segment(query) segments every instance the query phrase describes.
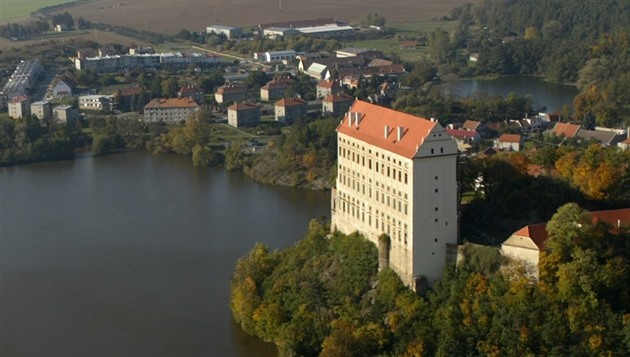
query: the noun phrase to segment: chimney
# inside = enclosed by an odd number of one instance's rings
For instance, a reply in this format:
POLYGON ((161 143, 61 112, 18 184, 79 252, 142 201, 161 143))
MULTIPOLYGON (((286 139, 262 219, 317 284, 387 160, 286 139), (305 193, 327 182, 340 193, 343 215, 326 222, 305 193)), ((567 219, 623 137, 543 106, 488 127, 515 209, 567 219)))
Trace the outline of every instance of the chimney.
POLYGON ((400 126, 398 126, 397 129, 397 141, 400 141, 404 133, 404 127, 400 126))
POLYGON ((386 139, 388 137, 389 131, 389 126, 385 125, 384 128, 384 138, 386 139))
POLYGON ((355 122, 357 126, 358 126, 360 119, 360 113, 358 112, 354 112, 355 118, 355 122))
POLYGON ((353 114, 352 112, 348 112, 348 126, 351 127, 352 125, 352 114, 353 114))

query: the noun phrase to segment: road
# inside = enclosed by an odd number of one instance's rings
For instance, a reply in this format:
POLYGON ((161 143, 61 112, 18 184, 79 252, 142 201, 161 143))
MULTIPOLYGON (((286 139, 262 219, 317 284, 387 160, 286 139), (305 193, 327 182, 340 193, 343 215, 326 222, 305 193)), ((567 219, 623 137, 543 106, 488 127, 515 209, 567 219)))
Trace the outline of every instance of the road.
POLYGON ((233 58, 245 63, 249 64, 263 68, 272 69, 272 67, 246 58, 233 55, 200 47, 196 46, 192 46, 192 48, 215 54, 224 57, 233 58))

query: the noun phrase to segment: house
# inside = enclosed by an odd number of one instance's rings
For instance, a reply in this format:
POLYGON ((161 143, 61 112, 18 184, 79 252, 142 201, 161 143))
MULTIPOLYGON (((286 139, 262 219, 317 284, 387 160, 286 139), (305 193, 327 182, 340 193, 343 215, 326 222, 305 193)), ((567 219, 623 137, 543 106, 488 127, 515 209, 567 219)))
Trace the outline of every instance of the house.
POLYGON ((297 119, 306 116, 308 108, 307 102, 299 98, 283 98, 275 103, 274 107, 275 109, 275 120, 278 121, 289 124, 293 123, 297 119))
POLYGON ((250 103, 235 103, 228 108, 228 124, 237 128, 242 127, 251 127, 259 125, 261 117, 260 109, 257 105, 250 103))
MULTIPOLYGON (((548 237, 548 233, 546 229, 546 223, 536 224, 526 226, 515 232, 501 245, 501 253, 505 256, 523 262, 528 273, 534 278, 538 278, 538 265, 541 252, 545 250, 548 237)), ((604 222, 614 227, 630 224, 630 208, 616 210, 596 211, 590 212, 593 223, 604 222)))
POLYGON ((481 141, 481 137, 478 132, 474 131, 466 130, 446 128, 446 133, 450 135, 457 143, 459 148, 468 148, 465 146, 469 146, 477 143, 481 141))
POLYGON ((462 126, 461 128, 462 130, 475 131, 479 132, 483 130, 484 126, 482 122, 471 120, 466 120, 462 126))
POLYGON ((577 135, 581 140, 590 141, 595 141, 606 147, 616 146, 618 143, 624 139, 624 135, 619 134, 613 130, 595 130, 589 130, 582 128, 578 131, 577 135))
POLYGON ((334 115, 346 112, 351 106, 355 99, 345 94, 341 93, 342 94, 330 94, 325 97, 322 101, 322 114, 332 114, 334 115))
POLYGON ((91 95, 79 96, 79 109, 86 110, 103 111, 101 110, 110 111, 113 109, 113 101, 114 95, 103 95, 97 94, 95 95, 91 95))
POLYGON ((225 35, 228 39, 232 39, 233 38, 242 36, 242 29, 237 27, 228 26, 215 24, 215 25, 208 26, 206 29, 206 33, 208 34, 212 34, 213 33, 218 35, 221 34, 225 35))
POLYGON ((19 96, 11 99, 8 104, 8 111, 9 117, 16 119, 25 117, 30 115, 30 99, 26 96, 19 96))
POLYGON ((232 84, 226 84, 216 89, 215 95, 215 101, 220 104, 225 103, 230 103, 244 100, 247 96, 247 89, 244 87, 232 84))
POLYGON ((47 121, 53 118, 52 107, 51 103, 47 101, 38 101, 31 104, 30 107, 31 114, 37 117, 41 121, 47 121))
POLYGON ((502 134, 499 138, 494 141, 494 147, 502 150, 515 151, 520 151, 523 147, 523 136, 516 134, 502 134))
POLYGON ((191 98, 198 103, 204 103, 204 91, 200 87, 193 83, 186 84, 178 91, 177 96, 179 98, 191 98))
POLYGON ((358 232, 379 248, 379 269, 392 268, 406 285, 418 291, 440 279, 446 263, 456 260, 458 239, 457 146, 437 121, 422 118, 357 100, 348 111, 337 128, 338 154, 336 184, 331 193, 331 229, 347 234, 358 232))
POLYGON ((80 114, 78 110, 69 105, 63 105, 52 108, 53 118, 57 121, 63 123, 74 123, 78 121, 80 117, 80 114))
POLYGON ((342 90, 340 82, 337 80, 322 80, 317 83, 316 90, 316 94, 318 99, 323 98, 329 95, 334 94, 339 94, 342 90))
POLYGON ((75 82, 64 76, 54 80, 51 88, 50 95, 53 99, 57 99, 69 97, 73 95, 74 90, 75 86, 75 82))
POLYGON ((328 69, 327 65, 319 63, 311 63, 308 68, 306 72, 306 74, 313 78, 320 80, 323 79, 328 79, 327 74, 329 77, 328 69))
POLYGON ((199 105, 191 98, 161 98, 157 99, 154 99, 144 106, 144 120, 147 122, 160 122, 168 124, 183 122, 186 120, 199 109, 199 105))
POLYGON ((576 137, 578 132, 580 129, 580 125, 573 124, 567 123, 561 123, 559 122, 554 125, 552 132, 553 134, 559 137, 562 136, 566 138, 572 138, 576 137))
POLYGON ((400 49, 409 50, 413 50, 417 48, 418 44, 418 42, 416 41, 404 41, 400 43, 400 49))
POLYGON ((624 151, 629 149, 630 147, 630 137, 629 137, 624 140, 618 143, 617 145, 620 149, 624 151))
POLYGON ((270 81, 260 88, 260 96, 261 100, 269 101, 272 100, 277 100, 284 97, 285 93, 290 86, 294 82, 288 78, 281 78, 279 79, 274 79, 270 81))

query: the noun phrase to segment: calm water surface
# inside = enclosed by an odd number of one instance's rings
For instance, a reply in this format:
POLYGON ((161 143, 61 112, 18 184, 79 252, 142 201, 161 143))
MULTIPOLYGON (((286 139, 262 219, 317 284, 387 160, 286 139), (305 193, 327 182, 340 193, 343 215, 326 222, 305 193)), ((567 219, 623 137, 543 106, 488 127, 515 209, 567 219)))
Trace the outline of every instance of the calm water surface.
POLYGON ((236 259, 244 254, 258 241, 276 248, 283 248, 301 239, 311 218, 329 215, 329 194, 261 185, 240 174, 218 169, 195 169, 188 158, 172 156, 153 157, 142 152, 97 158, 85 157, 69 162, 36 164, 0 169, 0 356, 275 356, 275 348, 243 333, 232 321, 229 306, 229 282, 236 259))
POLYGON ((550 112, 558 111, 565 105, 572 105, 573 100, 578 92, 576 86, 570 85, 546 82, 541 77, 523 76, 508 76, 495 79, 485 80, 468 80, 455 82, 447 84, 442 88, 445 94, 461 97, 470 97, 488 95, 493 96, 498 95, 505 98, 511 92, 517 93, 520 97, 530 95, 533 100, 533 108, 538 111, 544 106, 550 112))

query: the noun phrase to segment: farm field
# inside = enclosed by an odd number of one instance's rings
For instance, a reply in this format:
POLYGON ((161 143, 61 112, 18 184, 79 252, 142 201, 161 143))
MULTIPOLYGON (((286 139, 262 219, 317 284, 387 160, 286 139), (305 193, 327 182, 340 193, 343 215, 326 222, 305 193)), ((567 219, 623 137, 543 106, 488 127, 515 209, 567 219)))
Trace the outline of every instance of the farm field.
POLYGON ((176 1, 166 0, 98 0, 63 9, 72 14, 74 18, 82 17, 87 20, 125 26, 158 33, 174 34, 183 28, 191 30, 201 30, 213 23, 238 26, 254 26, 261 23, 328 17, 351 22, 357 22, 368 13, 378 13, 384 15, 388 22, 405 22, 426 21, 446 15, 454 6, 464 4, 469 0, 393 0, 385 2, 378 0, 348 0, 344 1, 332 0, 282 0, 282 12, 279 8, 280 0, 221 0, 210 2, 195 0, 180 0, 176 1))
POLYGON ((73 1, 74 0, 0 0, 0 21, 20 21, 28 19, 30 17, 30 13, 41 8, 73 1))

